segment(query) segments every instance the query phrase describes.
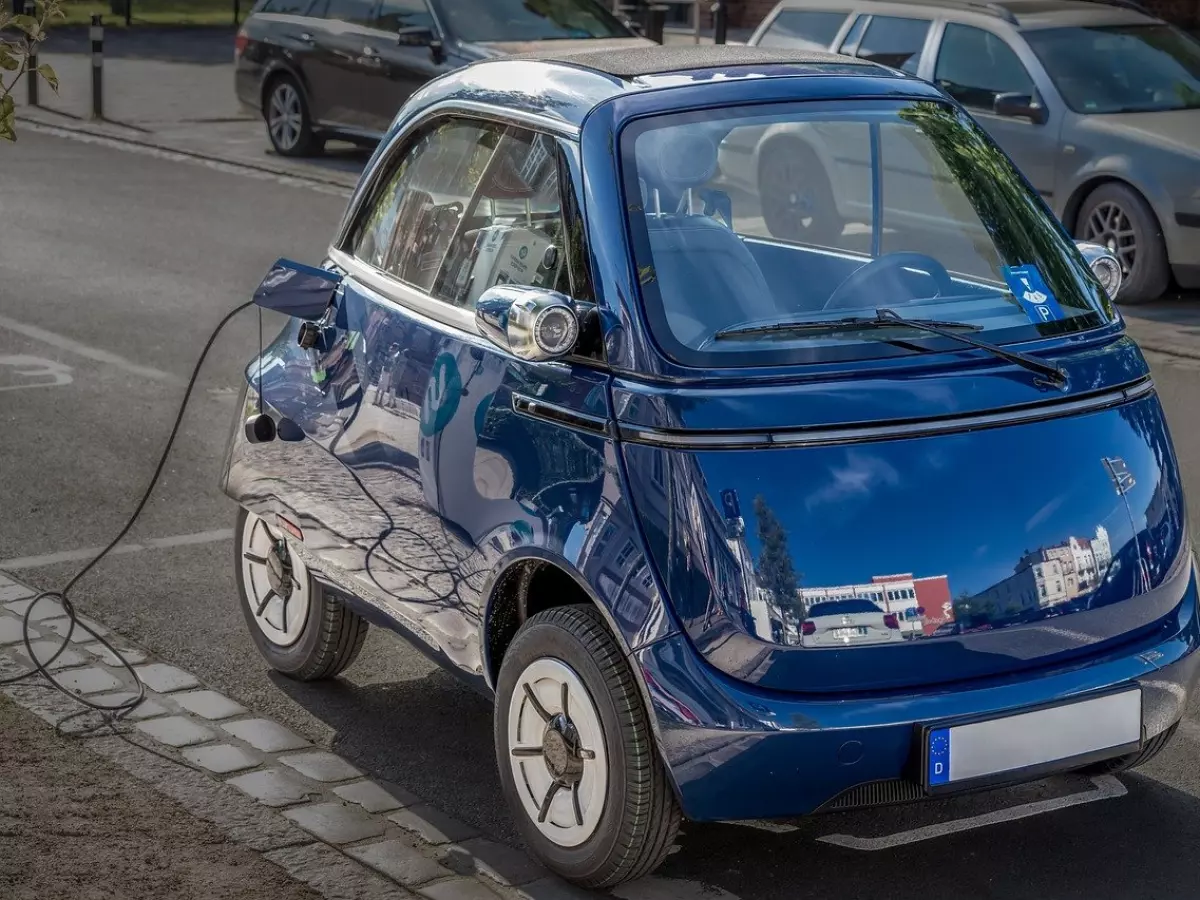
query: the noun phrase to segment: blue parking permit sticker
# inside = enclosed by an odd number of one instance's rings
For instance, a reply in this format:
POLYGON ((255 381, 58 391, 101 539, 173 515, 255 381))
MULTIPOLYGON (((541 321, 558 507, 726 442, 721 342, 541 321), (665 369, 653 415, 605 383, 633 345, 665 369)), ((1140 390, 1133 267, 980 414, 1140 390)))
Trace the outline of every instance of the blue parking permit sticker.
POLYGON ((933 785, 947 784, 950 779, 950 730, 946 728, 932 730, 928 737, 928 784, 933 785))
POLYGON ((1004 278, 1032 322, 1039 323, 1058 320, 1064 317, 1063 311, 1045 283, 1036 265, 1025 265, 1013 267, 1002 267, 1004 278))

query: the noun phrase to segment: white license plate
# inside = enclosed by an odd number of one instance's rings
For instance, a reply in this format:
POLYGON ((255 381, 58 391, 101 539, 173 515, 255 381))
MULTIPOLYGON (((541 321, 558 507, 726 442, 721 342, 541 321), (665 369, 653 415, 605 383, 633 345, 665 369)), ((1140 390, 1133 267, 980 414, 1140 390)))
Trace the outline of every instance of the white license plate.
POLYGON ((867 628, 863 626, 858 627, 854 627, 838 628, 834 630, 835 637, 841 638, 865 635, 867 632, 867 628))
POLYGON ((953 726, 931 728, 926 731, 926 781, 931 788, 1018 771, 1052 766, 1056 763, 1111 751, 1114 756, 1140 747, 1142 715, 1141 690, 1134 689, 1086 700, 1003 717, 953 726))

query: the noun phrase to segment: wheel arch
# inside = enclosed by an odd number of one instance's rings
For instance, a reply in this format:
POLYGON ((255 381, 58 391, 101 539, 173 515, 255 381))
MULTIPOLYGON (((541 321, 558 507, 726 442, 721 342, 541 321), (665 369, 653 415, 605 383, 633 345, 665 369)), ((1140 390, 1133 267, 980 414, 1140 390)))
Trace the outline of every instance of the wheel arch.
MULTIPOLYGON (((494 568, 482 592, 485 600, 480 644, 485 678, 489 688, 494 690, 504 653, 520 626, 532 615, 553 607, 585 603, 593 606, 600 612, 626 658, 630 658, 631 648, 609 609, 580 572, 565 559, 540 548, 522 548, 504 556, 494 568), (543 588, 558 588, 558 593, 541 593, 543 588)), ((641 685, 640 674, 634 674, 641 685)))
POLYGON ((287 76, 296 81, 303 94, 303 99, 311 111, 310 85, 300 70, 286 61, 274 57, 266 66, 260 83, 259 94, 260 105, 265 119, 267 111, 268 90, 279 78, 287 76))
POLYGON ((1105 184, 1114 183, 1122 185, 1137 193, 1146 203, 1155 217, 1161 234, 1163 231, 1163 225, 1153 197, 1144 187, 1122 174, 1106 173, 1097 173, 1088 176, 1075 186, 1064 205, 1061 220, 1069 232, 1074 235, 1080 212, 1087 198, 1097 189, 1105 184))

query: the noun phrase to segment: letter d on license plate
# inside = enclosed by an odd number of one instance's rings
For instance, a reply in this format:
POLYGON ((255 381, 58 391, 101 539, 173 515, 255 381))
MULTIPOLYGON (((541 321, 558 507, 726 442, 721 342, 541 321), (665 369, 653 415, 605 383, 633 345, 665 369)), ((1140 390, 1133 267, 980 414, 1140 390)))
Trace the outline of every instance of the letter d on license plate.
POLYGON ((1073 762, 1082 765, 1087 762, 1134 751, 1141 746, 1142 701, 1140 688, 1001 717, 953 725, 927 727, 924 731, 925 749, 924 781, 930 790, 947 789, 961 782, 1003 780, 1008 776, 1033 775, 1040 770, 1050 771, 1073 762))

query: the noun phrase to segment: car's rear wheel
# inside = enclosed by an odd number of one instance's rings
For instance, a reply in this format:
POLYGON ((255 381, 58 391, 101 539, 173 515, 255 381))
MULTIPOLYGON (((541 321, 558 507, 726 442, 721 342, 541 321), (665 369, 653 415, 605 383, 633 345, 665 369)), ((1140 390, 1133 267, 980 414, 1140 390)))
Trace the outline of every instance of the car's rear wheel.
POLYGON ((834 244, 846 226, 838 210, 830 180, 819 157, 805 142, 794 138, 774 137, 762 148, 758 169, 759 195, 764 224, 772 236, 785 240, 814 244, 834 244))
POLYGON ((679 829, 680 811, 653 739, 649 720, 631 670, 597 610, 582 605, 555 608, 535 615, 522 626, 505 654, 497 686, 495 742, 503 791, 527 845, 553 872, 587 888, 607 887, 649 874, 665 858, 679 829))
POLYGON ((1130 770, 1144 765, 1154 758, 1170 743, 1178 728, 1178 722, 1148 741, 1140 751, 1112 759, 1087 767, 1084 771, 1090 774, 1114 774, 1130 770))
POLYGON ((360 652, 369 627, 367 622, 347 607, 341 599, 323 589, 280 533, 268 525, 266 520, 243 509, 239 512, 235 533, 235 573, 242 609, 256 647, 272 668, 296 680, 309 681, 332 678, 349 666, 360 652))
POLYGON ((1119 259, 1124 277, 1117 299, 1123 304, 1136 304, 1157 300, 1167 289, 1170 279, 1170 269, 1164 237, 1157 216, 1140 194, 1128 185, 1109 181, 1095 189, 1084 201, 1076 221, 1075 235, 1079 239, 1106 246, 1119 259))
POLYGON ((298 82, 289 75, 279 75, 269 84, 265 92, 264 115, 271 144, 280 155, 294 157, 319 155, 324 150, 324 140, 315 134, 306 99, 298 82))

